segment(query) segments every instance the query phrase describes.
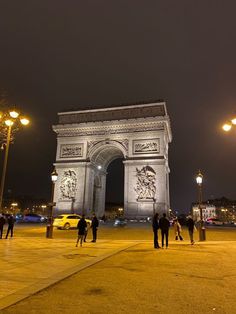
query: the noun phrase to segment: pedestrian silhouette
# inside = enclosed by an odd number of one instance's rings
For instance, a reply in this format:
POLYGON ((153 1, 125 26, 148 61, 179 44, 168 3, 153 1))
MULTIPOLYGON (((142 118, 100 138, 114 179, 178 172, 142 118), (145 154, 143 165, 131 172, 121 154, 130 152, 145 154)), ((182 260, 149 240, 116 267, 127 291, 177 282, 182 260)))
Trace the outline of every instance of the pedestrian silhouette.
POLYGON ((164 248, 164 241, 166 244, 166 248, 168 248, 168 239, 170 223, 168 219, 166 217, 166 213, 163 213, 163 217, 160 218, 159 222, 159 226, 161 230, 162 242, 162 248, 164 248))
POLYGON ((13 215, 10 215, 7 220, 8 224, 8 228, 7 231, 6 236, 5 238, 7 239, 10 232, 10 236, 12 239, 13 235, 13 231, 14 227, 15 219, 13 215))
POLYGON ((177 218, 175 220, 174 218, 173 224, 175 235, 175 240, 176 240, 180 239, 182 242, 183 238, 181 234, 182 230, 182 229, 180 224, 177 218))
POLYGON ((160 248, 159 244, 158 243, 158 237, 159 221, 159 217, 158 213, 155 213, 153 217, 152 225, 154 237, 154 248, 158 248, 156 249, 160 248))
POLYGON ((195 225, 194 221, 191 216, 188 216, 187 223, 189 233, 190 241, 193 246, 194 242, 195 244, 193 236, 194 232, 195 225))
POLYGON ((76 244, 76 248, 78 245, 79 240, 80 242, 80 246, 82 247, 83 240, 86 232, 87 226, 87 224, 85 220, 85 216, 83 214, 82 217, 79 221, 77 225, 78 232, 78 236, 76 244))
POLYGON ((0 217, 0 238, 2 239, 3 232, 3 228, 6 221, 5 220, 4 216, 1 214, 0 217))
POLYGON ((97 238, 97 229, 99 225, 99 222, 95 214, 93 214, 92 222, 91 227, 92 228, 93 240, 90 242, 96 242, 97 238))

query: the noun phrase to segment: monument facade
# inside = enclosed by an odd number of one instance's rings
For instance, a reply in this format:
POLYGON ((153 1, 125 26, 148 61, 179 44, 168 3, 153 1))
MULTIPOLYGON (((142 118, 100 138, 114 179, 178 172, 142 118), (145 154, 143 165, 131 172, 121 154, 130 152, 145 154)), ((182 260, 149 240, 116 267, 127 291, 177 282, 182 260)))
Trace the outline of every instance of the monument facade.
POLYGON ((58 174, 58 179, 55 185, 54 198, 56 205, 55 212, 60 213, 83 213, 89 217, 94 211, 99 217, 103 216, 105 208, 106 178, 108 165, 116 158, 122 158, 124 165, 124 216, 130 218, 138 218, 152 216, 154 212, 169 212, 169 179, 168 146, 172 138, 169 118, 164 101, 149 103, 95 109, 64 112, 58 113, 59 121, 53 128, 57 135, 57 147, 55 167, 58 174))

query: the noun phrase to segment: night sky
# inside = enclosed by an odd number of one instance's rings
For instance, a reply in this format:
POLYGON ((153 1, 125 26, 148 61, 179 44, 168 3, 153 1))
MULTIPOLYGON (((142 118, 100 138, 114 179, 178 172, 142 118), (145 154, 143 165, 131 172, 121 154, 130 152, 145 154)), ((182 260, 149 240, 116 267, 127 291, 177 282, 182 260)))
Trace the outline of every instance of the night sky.
POLYGON ((236 130, 226 134, 221 131, 221 123, 235 113, 236 103, 236 1, 201 0, 197 1, 120 0, 98 1, 58 0, 18 0, 6 1, 0 0, 0 87, 7 91, 9 104, 14 103, 31 118, 32 122, 28 129, 18 132, 15 144, 11 146, 6 186, 14 194, 33 194, 38 197, 50 197, 50 174, 56 151, 56 136, 50 127, 57 122, 57 112, 64 110, 77 109, 100 105, 106 106, 161 99, 166 101, 172 127, 173 137, 169 153, 171 208, 185 211, 189 209, 191 202, 197 200, 197 189, 195 181, 195 175, 200 167, 204 175, 204 184, 203 189, 204 199, 215 198, 223 196, 236 200, 236 130))

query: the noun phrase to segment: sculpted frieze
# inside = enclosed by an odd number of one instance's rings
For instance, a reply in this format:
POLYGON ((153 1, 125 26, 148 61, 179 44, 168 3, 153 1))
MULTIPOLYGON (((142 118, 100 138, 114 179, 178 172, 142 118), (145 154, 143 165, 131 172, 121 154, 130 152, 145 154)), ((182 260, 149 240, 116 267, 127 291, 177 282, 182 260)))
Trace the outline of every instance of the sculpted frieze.
POLYGON ((64 137, 83 136, 92 136, 101 135, 118 134, 133 133, 140 132, 153 131, 157 131, 164 128, 164 126, 163 122, 150 122, 148 123, 141 123, 122 125, 113 125, 98 127, 88 127, 68 128, 54 127, 54 131, 59 134, 59 135, 64 137))
POLYGON ((134 140, 133 143, 133 154, 144 154, 159 153, 160 151, 160 139, 156 138, 158 139, 134 140))
POLYGON ((73 158, 82 157, 83 155, 83 149, 84 145, 83 143, 80 143, 76 144, 62 144, 60 147, 60 158, 73 158))
POLYGON ((134 189, 136 191, 137 195, 137 200, 152 200, 155 198, 156 188, 155 184, 156 178, 156 173, 153 168, 149 166, 146 166, 140 169, 136 168, 136 175, 137 179, 136 186, 134 189))
POLYGON ((60 185, 60 192, 61 196, 60 199, 63 200, 70 200, 74 198, 75 198, 76 191, 77 185, 77 181, 76 172, 73 170, 65 170, 63 174, 60 185))

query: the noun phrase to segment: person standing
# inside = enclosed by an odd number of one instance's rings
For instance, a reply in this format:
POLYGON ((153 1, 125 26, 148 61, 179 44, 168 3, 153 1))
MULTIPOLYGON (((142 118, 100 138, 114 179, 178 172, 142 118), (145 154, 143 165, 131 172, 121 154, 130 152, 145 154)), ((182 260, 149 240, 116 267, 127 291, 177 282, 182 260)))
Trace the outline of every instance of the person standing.
POLYGON ((173 223, 175 234, 175 240, 178 240, 178 237, 182 242, 183 238, 181 234, 182 230, 182 229, 180 224, 177 218, 175 219, 174 219, 173 223))
POLYGON ((82 217, 79 221, 77 225, 78 232, 78 236, 76 244, 76 248, 78 246, 79 240, 80 242, 80 246, 82 247, 83 240, 86 232, 87 230, 87 224, 85 220, 85 216, 83 214, 82 217))
POLYGON ((166 248, 168 248, 168 239, 170 223, 168 219, 166 217, 166 213, 163 213, 163 217, 160 218, 159 222, 159 226, 161 230, 162 240, 162 248, 164 248, 164 237, 165 239, 166 248))
POLYGON ((98 219, 94 213, 93 215, 91 227, 92 228, 93 240, 90 242, 96 242, 97 236, 97 229, 99 225, 99 223, 98 219))
POLYGON ((2 239, 3 232, 3 228, 6 221, 5 220, 4 216, 1 214, 0 217, 0 238, 2 239))
POLYGON ((190 241, 192 245, 195 243, 193 237, 193 236, 195 225, 194 221, 191 216, 188 216, 187 223, 189 233, 190 241))
POLYGON ((8 227, 6 235, 5 239, 6 238, 7 239, 10 232, 11 234, 10 236, 12 239, 13 235, 13 231, 14 227, 15 219, 13 215, 10 215, 7 220, 8 224, 8 227))
POLYGON ((158 213, 155 213, 153 217, 152 225, 154 237, 154 248, 158 248, 156 249, 160 248, 159 244, 158 243, 158 236, 159 222, 159 218, 158 220, 159 216, 158 213))

